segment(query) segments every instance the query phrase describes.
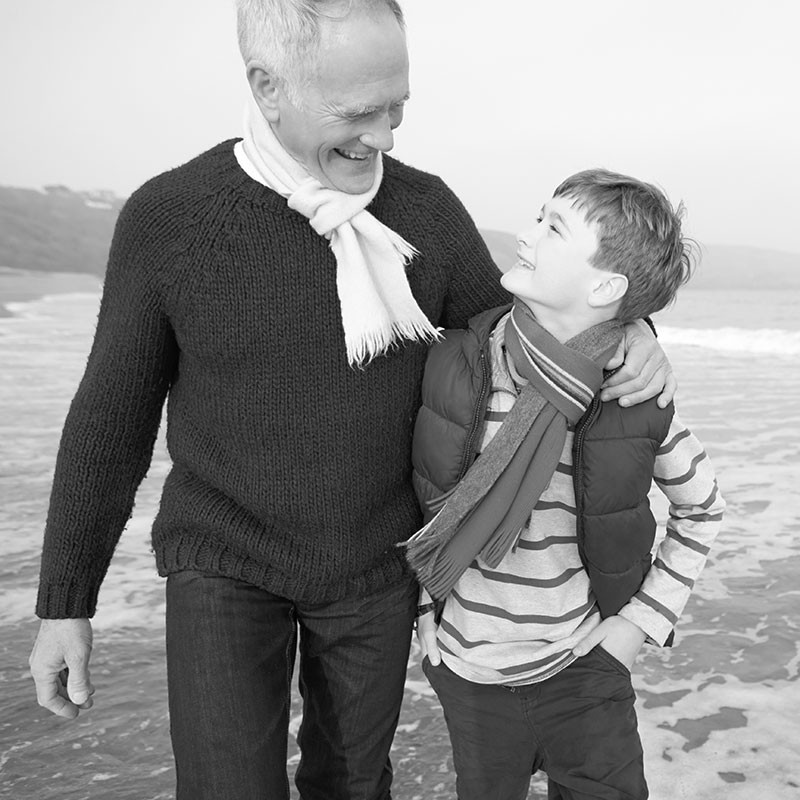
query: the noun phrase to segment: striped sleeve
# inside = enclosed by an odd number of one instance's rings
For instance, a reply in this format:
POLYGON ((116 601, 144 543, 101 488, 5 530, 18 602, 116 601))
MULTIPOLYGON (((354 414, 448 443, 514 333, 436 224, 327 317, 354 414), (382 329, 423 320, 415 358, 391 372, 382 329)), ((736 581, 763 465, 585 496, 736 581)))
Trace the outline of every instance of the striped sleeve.
POLYGON ((682 423, 676 413, 666 438, 656 455, 654 481, 670 502, 666 535, 660 543, 651 569, 637 593, 618 614, 641 628, 653 641, 663 645, 676 623, 705 564, 710 548, 720 529, 725 502, 720 493, 713 468, 703 446, 682 423))

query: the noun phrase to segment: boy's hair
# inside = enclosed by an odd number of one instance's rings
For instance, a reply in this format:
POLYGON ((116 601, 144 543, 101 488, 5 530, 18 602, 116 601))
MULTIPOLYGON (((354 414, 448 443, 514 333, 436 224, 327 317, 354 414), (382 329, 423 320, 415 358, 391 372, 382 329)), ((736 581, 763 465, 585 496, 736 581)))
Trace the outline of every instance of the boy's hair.
POLYGON ((627 176, 601 169, 593 169, 580 172, 566 179, 555 189, 554 196, 574 198, 573 205, 582 210, 588 222, 595 222, 598 227, 598 248, 591 260, 593 267, 622 274, 628 278, 628 289, 615 316, 624 322, 647 316, 667 306, 674 298, 679 287, 690 279, 696 260, 696 245, 681 234, 681 221, 684 214, 683 203, 674 209, 663 192, 654 186, 627 176))

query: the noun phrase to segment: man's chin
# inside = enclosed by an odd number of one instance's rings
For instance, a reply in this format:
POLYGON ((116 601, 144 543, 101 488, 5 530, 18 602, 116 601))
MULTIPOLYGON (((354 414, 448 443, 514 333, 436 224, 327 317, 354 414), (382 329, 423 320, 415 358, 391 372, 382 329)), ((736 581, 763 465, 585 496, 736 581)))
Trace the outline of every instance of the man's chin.
POLYGON ((371 159, 369 165, 354 169, 348 166, 340 170, 332 170, 326 174, 327 184, 333 188, 349 194, 363 194, 372 188, 375 178, 375 169, 374 160, 371 159))

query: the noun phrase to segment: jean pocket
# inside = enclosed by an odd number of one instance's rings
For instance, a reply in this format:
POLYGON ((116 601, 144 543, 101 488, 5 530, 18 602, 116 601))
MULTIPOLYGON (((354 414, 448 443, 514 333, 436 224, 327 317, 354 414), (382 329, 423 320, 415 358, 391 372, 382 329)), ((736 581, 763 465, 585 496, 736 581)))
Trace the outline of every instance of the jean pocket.
POLYGON ((631 670, 617 658, 599 644, 595 646, 592 652, 596 653, 599 657, 618 672, 628 678, 631 678, 631 670))

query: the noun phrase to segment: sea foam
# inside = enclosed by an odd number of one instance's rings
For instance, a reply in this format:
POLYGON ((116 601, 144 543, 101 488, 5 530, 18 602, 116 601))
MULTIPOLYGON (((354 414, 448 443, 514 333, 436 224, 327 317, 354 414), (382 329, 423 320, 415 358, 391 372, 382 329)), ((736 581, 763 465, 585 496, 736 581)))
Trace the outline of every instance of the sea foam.
POLYGON ((691 328, 658 326, 659 340, 668 345, 687 345, 737 354, 745 353, 752 354, 765 354, 781 356, 795 356, 800 354, 800 331, 792 331, 780 329, 749 329, 734 327, 708 328, 691 328))

